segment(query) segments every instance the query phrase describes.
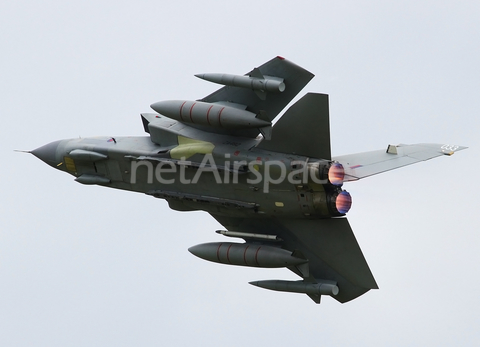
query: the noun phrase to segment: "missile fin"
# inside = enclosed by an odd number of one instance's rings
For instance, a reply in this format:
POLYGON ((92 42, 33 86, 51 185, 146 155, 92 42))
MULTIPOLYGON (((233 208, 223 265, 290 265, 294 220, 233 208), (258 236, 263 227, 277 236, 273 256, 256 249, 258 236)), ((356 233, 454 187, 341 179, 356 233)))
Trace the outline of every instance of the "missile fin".
POLYGON ((249 76, 252 77, 258 78, 260 79, 264 79, 264 75, 262 74, 258 68, 254 68, 251 72, 249 76))
MULTIPOLYGON (((263 80, 265 79, 263 74, 262 74, 258 68, 254 68, 250 74, 249 76, 255 78, 261 79, 263 80)), ((264 90, 260 90, 256 89, 254 91, 257 96, 263 101, 266 100, 266 96, 267 94, 264 90)), ((269 119, 268 121, 270 121, 269 119)))
POLYGON ((317 304, 320 304, 321 302, 321 295, 310 294, 306 294, 317 304))

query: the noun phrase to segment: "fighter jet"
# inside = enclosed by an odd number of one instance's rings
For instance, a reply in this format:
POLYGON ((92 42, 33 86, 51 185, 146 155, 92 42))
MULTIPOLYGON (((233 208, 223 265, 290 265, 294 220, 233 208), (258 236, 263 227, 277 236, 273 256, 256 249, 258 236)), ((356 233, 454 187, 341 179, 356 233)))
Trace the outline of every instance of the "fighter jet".
POLYGON ((300 277, 297 281, 275 280, 254 281, 249 283, 265 289, 306 294, 318 304, 323 296, 330 296, 342 304, 378 287, 346 217, 352 202, 351 194, 343 189, 345 183, 440 156, 448 156, 467 147, 449 144, 391 144, 377 151, 331 157, 328 94, 308 93, 286 110, 278 121, 273 121, 315 75, 282 57, 276 57, 244 75, 209 73, 195 75, 201 79, 222 85, 220 89, 200 100, 175 100, 156 102, 150 106, 156 113, 140 114, 147 137, 103 137, 71 139, 55 141, 30 152, 52 167, 74 176, 77 182, 143 193, 152 197, 167 200, 170 208, 179 211, 206 211, 224 227, 218 233, 230 238, 244 239, 239 242, 212 242, 193 246, 188 250, 198 257, 214 262, 231 265, 270 268, 286 267, 300 277))

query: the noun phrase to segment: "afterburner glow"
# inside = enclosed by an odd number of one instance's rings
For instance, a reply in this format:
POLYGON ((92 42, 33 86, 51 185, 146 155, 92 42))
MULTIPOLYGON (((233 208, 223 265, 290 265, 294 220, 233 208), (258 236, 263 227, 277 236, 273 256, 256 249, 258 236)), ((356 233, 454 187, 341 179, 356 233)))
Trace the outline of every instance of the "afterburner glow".
POLYGON ((343 166, 339 163, 333 163, 329 169, 328 174, 328 178, 330 183, 333 185, 341 186, 343 183, 345 172, 343 166))
POLYGON ((350 209, 351 208, 352 200, 350 195, 347 191, 343 191, 337 196, 336 201, 336 208, 339 213, 343 214, 347 213, 350 209))

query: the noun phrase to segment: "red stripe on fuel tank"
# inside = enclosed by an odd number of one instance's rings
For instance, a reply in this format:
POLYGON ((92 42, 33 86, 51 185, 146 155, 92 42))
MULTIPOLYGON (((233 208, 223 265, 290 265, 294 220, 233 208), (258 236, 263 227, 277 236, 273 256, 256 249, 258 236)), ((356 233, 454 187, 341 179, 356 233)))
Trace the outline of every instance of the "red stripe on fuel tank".
POLYGON ((225 255, 227 255, 227 259, 228 263, 232 264, 231 263, 229 257, 229 253, 231 246, 232 248, 232 243, 228 248, 227 250, 227 254, 225 255))
POLYGON ((220 111, 218 117, 219 126, 222 127, 221 122, 221 115, 223 111, 225 108, 224 106, 220 111))
POLYGON ((180 118, 183 122, 182 111, 183 107, 187 101, 183 102, 183 103, 180 108, 180 118))
POLYGON ((245 265, 249 265, 247 263, 246 256, 246 252, 249 247, 249 245, 245 248, 243 258, 245 265))
POLYGON ((208 109, 206 117, 207 121, 208 124, 211 125, 209 119, 209 115, 210 111, 213 107, 215 105, 211 105, 213 106, 209 106, 211 107, 208 109))
POLYGON ((220 257, 219 252, 222 245, 222 243, 220 243, 217 249, 217 252, 216 253, 218 262, 222 262, 220 260, 220 257))
POLYGON ((192 103, 194 104, 191 106, 189 115, 190 119, 191 122, 194 123, 192 117, 192 113, 193 107, 194 107, 196 103, 192 103))
POLYGON ((259 247, 256 252, 255 255, 255 261, 258 267, 259 266, 261 265, 258 263, 258 259, 257 256, 258 258, 258 253, 261 247, 259 247))

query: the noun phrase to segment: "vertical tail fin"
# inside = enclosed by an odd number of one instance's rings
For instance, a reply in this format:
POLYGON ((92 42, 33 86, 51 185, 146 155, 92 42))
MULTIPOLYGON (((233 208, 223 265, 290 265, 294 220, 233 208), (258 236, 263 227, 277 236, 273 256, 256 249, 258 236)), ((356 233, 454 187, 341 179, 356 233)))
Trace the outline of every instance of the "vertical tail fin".
POLYGON ((329 110, 328 95, 324 94, 308 93, 288 109, 272 129, 271 140, 264 139, 256 148, 272 151, 287 153, 322 159, 331 160, 331 155, 329 121, 329 110))

